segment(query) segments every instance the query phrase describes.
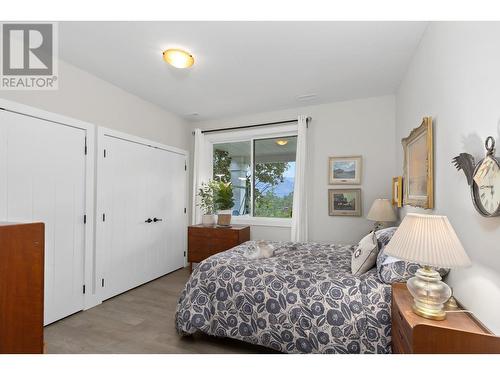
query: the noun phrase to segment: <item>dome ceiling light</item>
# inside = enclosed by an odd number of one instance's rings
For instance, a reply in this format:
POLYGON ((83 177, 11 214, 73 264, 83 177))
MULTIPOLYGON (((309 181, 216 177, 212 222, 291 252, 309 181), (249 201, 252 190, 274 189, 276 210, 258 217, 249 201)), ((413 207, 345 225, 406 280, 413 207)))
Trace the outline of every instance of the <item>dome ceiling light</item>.
POLYGON ((187 68, 191 67, 194 63, 194 59, 192 55, 188 52, 180 49, 168 49, 163 52, 163 57, 164 61, 175 67, 180 69, 187 68))

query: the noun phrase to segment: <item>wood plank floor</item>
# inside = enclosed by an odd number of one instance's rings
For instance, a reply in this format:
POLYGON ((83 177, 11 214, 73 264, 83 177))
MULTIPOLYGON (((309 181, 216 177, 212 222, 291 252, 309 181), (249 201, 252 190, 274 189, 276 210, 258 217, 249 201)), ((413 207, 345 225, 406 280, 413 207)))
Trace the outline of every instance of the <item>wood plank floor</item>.
POLYGON ((45 339, 48 353, 52 354, 59 353, 156 353, 209 353, 213 354, 226 353, 269 353, 274 352, 265 348, 244 343, 236 340, 217 338, 202 334, 197 334, 190 337, 180 337, 176 332, 174 322, 174 316, 178 298, 183 287, 189 276, 189 269, 185 268, 177 271, 108 300, 89 310, 80 312, 50 325, 45 328, 45 339))

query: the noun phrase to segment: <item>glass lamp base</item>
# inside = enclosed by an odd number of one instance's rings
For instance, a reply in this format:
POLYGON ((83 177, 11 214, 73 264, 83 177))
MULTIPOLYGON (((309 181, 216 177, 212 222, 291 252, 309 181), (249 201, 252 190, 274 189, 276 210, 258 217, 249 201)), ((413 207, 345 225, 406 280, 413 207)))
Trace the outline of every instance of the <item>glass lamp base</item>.
MULTIPOLYGON (((447 310, 459 310, 460 308, 458 305, 458 303, 454 297, 453 295, 449 298, 449 300, 444 304, 444 308, 447 310)), ((452 292, 453 293, 453 289, 452 292)))
POLYGON ((443 308, 445 303, 450 297, 452 293, 450 288, 448 285, 441 281, 441 277, 438 272, 427 266, 423 268, 418 269, 414 277, 410 278, 407 283, 407 287, 414 300, 414 303, 412 307, 414 313, 425 318, 435 320, 445 320, 446 314, 443 308))

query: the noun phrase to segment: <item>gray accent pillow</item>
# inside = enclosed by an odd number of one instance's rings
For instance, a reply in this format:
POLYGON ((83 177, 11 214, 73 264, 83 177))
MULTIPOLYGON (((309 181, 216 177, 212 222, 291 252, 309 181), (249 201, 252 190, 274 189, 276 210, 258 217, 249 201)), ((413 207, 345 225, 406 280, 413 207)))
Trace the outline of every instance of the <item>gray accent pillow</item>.
POLYGON ((378 253, 378 244, 376 236, 374 232, 371 232, 363 238, 359 243, 354 251, 352 255, 351 264, 351 271, 353 275, 358 276, 363 274, 375 266, 378 253))
POLYGON ((376 235, 379 247, 379 252, 383 252, 382 251, 389 242, 394 234, 398 228, 399 227, 387 227, 389 228, 384 228, 379 230, 375 233, 376 235))
MULTIPOLYGON (((396 282, 405 282, 410 278, 414 276, 416 272, 421 266, 418 264, 401 260, 385 254, 384 249, 397 229, 397 227, 390 227, 377 231, 376 234, 379 247, 379 252, 376 261, 378 278, 384 283, 389 284, 396 282)), ((446 276, 450 269, 442 268, 434 268, 442 277, 446 276)))

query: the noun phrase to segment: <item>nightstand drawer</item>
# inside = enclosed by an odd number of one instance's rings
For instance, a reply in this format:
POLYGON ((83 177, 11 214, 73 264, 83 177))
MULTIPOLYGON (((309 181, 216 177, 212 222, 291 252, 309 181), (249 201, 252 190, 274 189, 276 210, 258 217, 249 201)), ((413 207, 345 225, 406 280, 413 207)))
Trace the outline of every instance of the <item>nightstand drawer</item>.
POLYGON ((392 342, 392 353, 395 354, 409 354, 407 350, 404 349, 400 339, 399 337, 393 329, 392 342))
POLYGON ((392 350, 393 348, 393 353, 398 354, 408 354, 412 353, 411 346, 409 342, 409 338, 404 332, 401 326, 402 323, 401 320, 393 319, 392 324, 392 339, 393 343, 392 350))
POLYGON ((398 336, 403 346, 407 351, 407 352, 411 352, 411 346, 412 348, 411 342, 412 332, 410 327, 407 323, 397 304, 393 304, 392 309, 393 309, 392 316, 392 328, 393 336, 398 336))

